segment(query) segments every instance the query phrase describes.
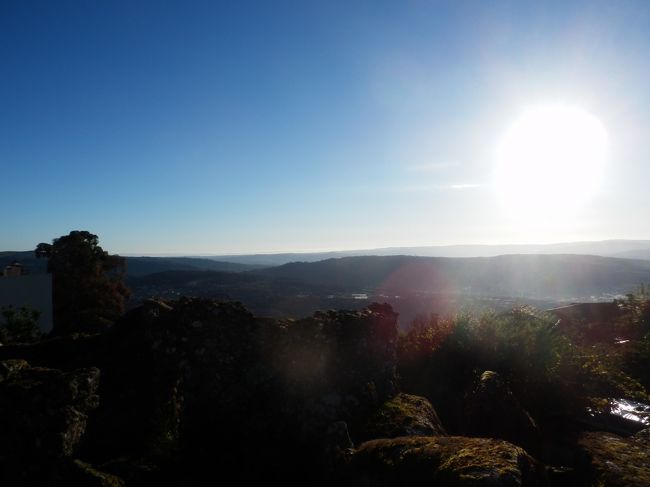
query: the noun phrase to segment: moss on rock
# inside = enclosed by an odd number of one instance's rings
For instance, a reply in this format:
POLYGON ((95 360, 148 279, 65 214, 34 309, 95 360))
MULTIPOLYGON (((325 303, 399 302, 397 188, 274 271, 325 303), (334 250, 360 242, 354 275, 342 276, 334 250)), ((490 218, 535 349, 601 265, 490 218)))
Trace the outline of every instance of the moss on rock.
POLYGON ((360 432, 360 437, 362 441, 381 438, 394 438, 404 436, 437 436, 446 434, 445 430, 438 417, 436 412, 430 402, 426 398, 402 393, 384 403, 369 419, 360 432))
POLYGON ((355 481, 363 485, 383 486, 401 485, 410 482, 430 483, 439 486, 463 486, 524 487, 548 485, 548 480, 542 466, 531 457, 521 448, 504 441, 481 438, 453 437, 405 437, 390 439, 372 440, 361 445, 353 457, 352 464, 355 481))

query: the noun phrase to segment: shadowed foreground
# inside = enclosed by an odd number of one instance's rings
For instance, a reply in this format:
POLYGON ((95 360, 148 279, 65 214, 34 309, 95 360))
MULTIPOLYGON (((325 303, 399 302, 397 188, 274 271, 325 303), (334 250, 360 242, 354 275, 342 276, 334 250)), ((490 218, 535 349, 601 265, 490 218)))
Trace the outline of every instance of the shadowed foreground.
MULTIPOLYGON (((188 485, 216 483, 232 476, 239 482, 279 480, 286 484, 400 485, 408 480, 443 485, 538 486, 549 485, 586 485, 603 478, 600 441, 593 437, 564 447, 571 453, 566 469, 545 467, 539 459, 541 439, 534 420, 523 410, 495 373, 484 373, 472 399, 468 398, 466 430, 482 436, 505 437, 518 445, 499 439, 450 436, 428 399, 400 392, 397 370, 397 316, 388 305, 372 305, 358 312, 320 312, 300 321, 256 318, 239 304, 197 299, 183 299, 173 302, 150 301, 126 314, 113 328, 102 334, 60 337, 31 345, 4 346, 0 350, 0 476, 7 485, 99 485, 103 486, 188 485), (498 412, 476 404, 494 404, 528 428, 520 434, 498 429, 498 412)), ((648 474, 647 454, 638 448, 634 452, 636 479, 648 474)))

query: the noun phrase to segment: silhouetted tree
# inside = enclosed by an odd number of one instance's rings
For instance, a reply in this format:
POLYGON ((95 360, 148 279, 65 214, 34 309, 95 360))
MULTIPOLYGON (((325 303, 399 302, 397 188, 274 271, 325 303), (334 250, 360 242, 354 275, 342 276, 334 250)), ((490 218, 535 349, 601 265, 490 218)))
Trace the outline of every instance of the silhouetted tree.
POLYGON ((126 269, 126 259, 117 255, 110 255, 99 246, 97 236, 86 231, 72 231, 67 235, 54 239, 52 244, 39 243, 35 251, 37 258, 48 258, 47 271, 53 275, 53 334, 64 334, 76 331, 98 331, 111 325, 124 311, 124 304, 130 293, 123 280, 126 269))

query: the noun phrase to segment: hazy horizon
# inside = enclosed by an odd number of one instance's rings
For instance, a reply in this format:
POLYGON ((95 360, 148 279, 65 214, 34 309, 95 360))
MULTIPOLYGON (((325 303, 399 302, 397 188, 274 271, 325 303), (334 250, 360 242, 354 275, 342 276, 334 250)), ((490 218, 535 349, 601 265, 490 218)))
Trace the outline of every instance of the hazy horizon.
POLYGON ((567 241, 549 242, 500 243, 452 244, 442 244, 420 245, 375 247, 357 248, 315 249, 309 249, 270 251, 232 252, 233 253, 221 252, 215 253, 193 254, 180 252, 164 253, 138 253, 128 252, 120 254, 125 256, 178 257, 184 256, 189 257, 196 257, 241 256, 258 254, 262 255, 293 254, 331 253, 350 252, 376 251, 396 249, 441 248, 439 249, 451 248, 474 247, 497 247, 544 246, 586 244, 614 242, 646 242, 650 243, 650 239, 606 239, 602 240, 593 240, 566 242, 567 241))
POLYGON ((650 220, 638 216, 648 202, 650 102, 647 92, 650 67, 650 3, 640 1, 602 2, 353 2, 128 2, 90 3, 14 2, 0 8, 0 162, 3 184, 0 201, 5 209, 0 249, 28 249, 76 229, 98 234, 102 246, 113 253, 205 255, 330 251, 439 245, 516 244, 650 238, 650 220))
MULTIPOLYGON (((468 244, 422 245, 355 248, 289 250, 273 251, 229 252, 218 252, 192 253, 183 251, 162 253, 140 252, 114 252, 126 257, 193 257, 197 258, 204 257, 234 257, 241 256, 266 255, 270 256, 288 254, 329 254, 352 253, 360 255, 364 252, 373 252, 373 255, 380 255, 380 251, 391 251, 427 249, 433 250, 438 249, 442 250, 457 249, 470 249, 509 248, 518 249, 539 247, 548 250, 553 247, 564 247, 597 246, 601 243, 603 248, 611 251, 611 246, 617 244, 623 244, 623 250, 650 250, 650 239, 605 239, 603 240, 595 240, 579 241, 507 243, 503 244, 495 243, 468 244)), ((30 251, 33 249, 6 249, 0 248, 0 252, 19 252, 30 251)))

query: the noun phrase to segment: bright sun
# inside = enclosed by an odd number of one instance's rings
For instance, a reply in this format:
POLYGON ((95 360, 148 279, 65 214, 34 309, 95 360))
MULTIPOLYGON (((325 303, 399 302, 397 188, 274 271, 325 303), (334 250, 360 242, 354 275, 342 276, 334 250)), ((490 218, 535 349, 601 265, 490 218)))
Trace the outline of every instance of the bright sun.
POLYGON ((496 187, 506 212, 514 216, 543 217, 561 218, 575 213, 588 201, 600 184, 608 147, 608 135, 602 123, 593 115, 575 106, 563 105, 542 105, 528 110, 507 130, 497 149, 496 187))

